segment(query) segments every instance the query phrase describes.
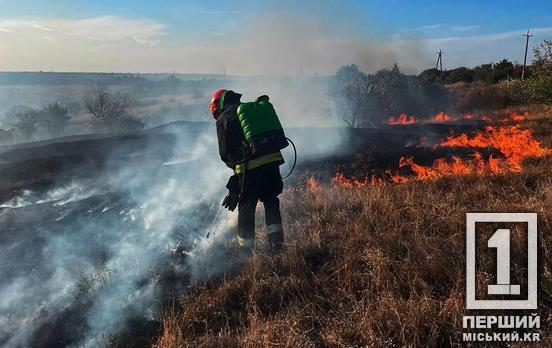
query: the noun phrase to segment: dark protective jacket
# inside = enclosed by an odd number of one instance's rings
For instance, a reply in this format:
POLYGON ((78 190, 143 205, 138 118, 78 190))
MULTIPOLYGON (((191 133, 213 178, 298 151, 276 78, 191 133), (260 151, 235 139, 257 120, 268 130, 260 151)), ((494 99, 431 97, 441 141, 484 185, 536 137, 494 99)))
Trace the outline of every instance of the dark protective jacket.
POLYGON ((216 122, 217 133, 219 149, 219 153, 222 160, 228 167, 234 170, 236 165, 237 164, 245 160, 247 153, 247 149, 244 144, 246 140, 239 122, 237 114, 237 109, 240 103, 234 103, 236 104, 227 105, 217 119, 216 122))
POLYGON ((227 185, 228 189, 233 192, 239 191, 238 179, 238 175, 247 170, 253 170, 264 166, 268 164, 273 164, 277 167, 284 162, 282 155, 280 151, 260 156, 252 156, 247 145, 246 139, 240 124, 237 113, 237 108, 239 107, 241 95, 229 90, 225 98, 225 105, 224 109, 216 119, 216 124, 220 158, 227 166, 236 172, 230 179, 227 185))
POLYGON ((269 163, 274 163, 283 164, 284 160, 280 151, 256 156, 252 155, 250 151, 242 128, 237 114, 237 110, 240 104, 241 95, 232 91, 228 91, 225 97, 225 106, 222 112, 218 116, 216 120, 217 136, 218 138, 219 152, 221 158, 229 168, 233 169, 238 174, 248 169, 253 169, 269 163))

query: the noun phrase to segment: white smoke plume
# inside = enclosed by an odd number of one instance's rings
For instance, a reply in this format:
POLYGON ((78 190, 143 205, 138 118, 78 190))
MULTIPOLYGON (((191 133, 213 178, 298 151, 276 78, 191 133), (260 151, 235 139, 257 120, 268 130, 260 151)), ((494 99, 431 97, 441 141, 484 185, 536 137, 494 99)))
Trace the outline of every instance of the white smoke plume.
MULTIPOLYGON (((193 139, 180 136, 172 156, 178 159, 188 153, 192 161, 180 165, 166 166, 159 159, 154 163, 130 163, 116 168, 106 167, 95 182, 74 182, 69 185, 52 189, 42 195, 26 192, 22 196, 1 204, 0 219, 1 226, 12 226, 10 237, 3 241, 1 261, 7 271, 0 285, 0 342, 7 347, 34 346, 78 344, 93 347, 125 327, 127 320, 134 318, 157 319, 163 285, 154 279, 164 272, 175 272, 192 279, 200 279, 208 274, 203 272, 201 259, 208 256, 210 248, 226 238, 225 233, 233 227, 228 222, 229 214, 223 211, 214 227, 214 236, 207 242, 204 237, 224 194, 224 185, 231 172, 217 159, 215 129, 209 129, 193 139), (183 255, 171 256, 171 248, 182 242, 191 256, 175 263, 172 259, 183 255)), ((186 279, 175 279, 175 286, 183 291, 186 279)), ((210 268, 211 275, 218 270, 210 268)))

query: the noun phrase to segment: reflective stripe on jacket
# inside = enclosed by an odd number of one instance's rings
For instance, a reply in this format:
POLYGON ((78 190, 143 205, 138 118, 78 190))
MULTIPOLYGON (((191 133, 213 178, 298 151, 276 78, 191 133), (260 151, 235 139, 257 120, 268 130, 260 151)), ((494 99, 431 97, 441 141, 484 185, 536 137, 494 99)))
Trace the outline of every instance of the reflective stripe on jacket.
POLYGON ((280 151, 271 153, 254 158, 243 163, 237 164, 235 168, 235 173, 240 174, 245 171, 257 168, 263 165, 275 162, 279 162, 279 164, 283 164, 284 160, 282 155, 280 151))

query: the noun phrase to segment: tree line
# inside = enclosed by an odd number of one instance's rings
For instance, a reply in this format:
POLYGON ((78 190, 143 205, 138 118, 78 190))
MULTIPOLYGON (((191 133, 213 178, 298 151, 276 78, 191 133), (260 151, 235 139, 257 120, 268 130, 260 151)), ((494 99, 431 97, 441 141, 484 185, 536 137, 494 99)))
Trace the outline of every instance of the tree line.
MULTIPOLYGON (((0 144, 27 141, 37 139, 52 138, 65 135, 72 118, 67 108, 56 101, 39 109, 18 105, 9 110, 0 121, 0 144)), ((144 123, 131 114, 132 101, 127 94, 111 91, 107 89, 98 89, 84 99, 86 110, 91 117, 90 121, 83 124, 84 132, 122 132, 138 130, 144 128, 144 123)))
POLYGON ((372 74, 363 73, 357 65, 343 65, 329 81, 328 96, 332 103, 335 115, 348 127, 378 126, 386 122, 390 116, 394 116, 404 113, 422 117, 434 114, 439 111, 460 112, 471 112, 534 103, 552 103, 552 40, 545 40, 534 49, 534 58, 530 66, 526 68, 525 79, 521 80, 521 67, 505 59, 497 63, 482 64, 471 69, 464 67, 442 72, 436 69, 427 69, 417 75, 405 75, 396 63, 390 69, 384 69, 372 74))

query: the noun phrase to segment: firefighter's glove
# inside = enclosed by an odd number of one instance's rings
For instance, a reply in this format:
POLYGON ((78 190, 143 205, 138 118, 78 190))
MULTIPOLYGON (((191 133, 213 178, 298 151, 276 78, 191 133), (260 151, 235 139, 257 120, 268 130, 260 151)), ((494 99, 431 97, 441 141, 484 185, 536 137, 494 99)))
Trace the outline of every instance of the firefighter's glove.
POLYGON ((236 192, 229 192, 222 202, 222 206, 230 211, 234 211, 238 204, 240 195, 236 192))

